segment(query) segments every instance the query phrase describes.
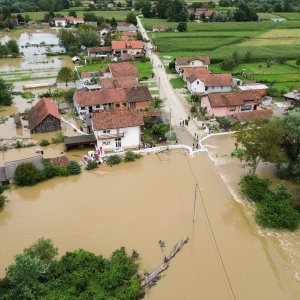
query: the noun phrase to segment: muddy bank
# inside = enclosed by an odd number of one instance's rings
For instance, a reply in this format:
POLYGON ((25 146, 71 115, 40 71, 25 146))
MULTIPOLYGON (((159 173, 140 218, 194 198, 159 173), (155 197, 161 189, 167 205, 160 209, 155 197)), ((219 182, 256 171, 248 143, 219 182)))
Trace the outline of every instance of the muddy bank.
MULTIPOLYGON (((159 239, 166 242, 166 254, 176 242, 185 235, 190 236, 190 241, 174 260, 161 280, 147 295, 147 299, 233 299, 228 282, 212 237, 200 198, 197 201, 196 223, 192 223, 194 187, 195 182, 185 156, 181 151, 171 153, 147 155, 138 161, 113 167, 102 166, 94 172, 85 172, 79 176, 67 178, 56 178, 33 187, 13 189, 6 194, 10 200, 6 208, 0 215, 0 270, 2 276, 6 266, 12 262, 14 255, 42 236, 51 238, 59 248, 61 254, 68 250, 83 248, 108 256, 115 249, 123 245, 128 249, 136 249, 141 255, 142 269, 150 270, 160 264, 164 256, 158 244, 159 239)), ((188 159, 191 167, 201 188, 204 202, 232 288, 237 299, 297 299, 300 291, 276 245, 272 240, 258 234, 256 228, 240 205, 235 202, 207 155, 203 153, 188 159)))

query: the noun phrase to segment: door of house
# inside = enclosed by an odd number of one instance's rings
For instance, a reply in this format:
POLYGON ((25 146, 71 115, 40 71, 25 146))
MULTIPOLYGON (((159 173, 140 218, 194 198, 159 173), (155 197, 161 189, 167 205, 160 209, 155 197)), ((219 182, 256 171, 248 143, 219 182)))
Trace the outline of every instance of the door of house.
POLYGON ((117 138, 116 140, 115 138, 115 142, 116 148, 121 148, 121 138, 117 138))
POLYGON ((257 105, 254 105, 254 110, 257 110, 257 105))

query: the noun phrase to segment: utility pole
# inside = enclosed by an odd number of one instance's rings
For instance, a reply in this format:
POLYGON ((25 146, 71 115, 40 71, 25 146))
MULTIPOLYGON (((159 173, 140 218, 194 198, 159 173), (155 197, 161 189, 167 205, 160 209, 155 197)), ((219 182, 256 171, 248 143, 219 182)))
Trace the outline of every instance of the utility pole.
POLYGON ((169 123, 170 122, 169 127, 170 137, 170 141, 171 139, 171 116, 172 118, 171 114, 172 110, 170 107, 170 119, 169 123))
POLYGON ((198 184, 197 182, 195 186, 194 199, 194 205, 193 218, 193 222, 195 222, 196 216, 196 200, 198 185, 198 184))

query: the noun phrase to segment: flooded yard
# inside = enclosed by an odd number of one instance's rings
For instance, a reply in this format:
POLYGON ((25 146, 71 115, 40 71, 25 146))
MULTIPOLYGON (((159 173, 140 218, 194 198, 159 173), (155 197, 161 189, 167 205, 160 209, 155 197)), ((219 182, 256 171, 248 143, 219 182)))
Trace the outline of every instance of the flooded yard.
MULTIPOLYGON (((157 241, 162 240, 166 243, 165 253, 168 253, 175 243, 185 235, 189 235, 190 241, 174 259, 158 284, 146 294, 146 299, 233 299, 232 290, 236 299, 297 299, 300 292, 299 284, 296 280, 288 260, 275 238, 260 234, 249 211, 234 200, 218 173, 218 169, 205 153, 198 154, 193 157, 186 156, 180 150, 167 153, 146 155, 141 159, 133 163, 125 163, 111 168, 102 164, 98 170, 67 178, 56 178, 32 187, 12 189, 6 193, 10 201, 0 215, 0 273, 4 274, 5 267, 13 261, 13 256, 42 236, 52 239, 62 255, 65 251, 83 248, 107 256, 115 249, 124 245, 128 251, 135 248, 141 256, 141 269, 149 271, 157 266, 162 262, 164 255, 157 241), (196 180, 201 188, 202 200, 198 194, 196 205, 196 222, 193 224, 193 211, 194 189, 196 180)), ((68 155, 81 157, 82 153, 75 151, 68 155)))

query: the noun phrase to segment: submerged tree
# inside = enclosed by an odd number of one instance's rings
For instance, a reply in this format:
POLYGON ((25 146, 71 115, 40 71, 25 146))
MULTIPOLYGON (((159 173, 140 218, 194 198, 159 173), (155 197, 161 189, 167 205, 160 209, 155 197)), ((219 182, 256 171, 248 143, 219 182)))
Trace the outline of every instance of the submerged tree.
POLYGON ((0 76, 0 105, 7 105, 7 106, 12 104, 12 98, 13 100, 12 93, 12 88, 13 88, 12 84, 5 82, 0 76))
POLYGON ((71 68, 67 67, 62 67, 59 71, 57 77, 57 82, 65 82, 66 86, 68 86, 68 82, 69 82, 73 81, 74 75, 74 73, 71 68))
POLYGON ((267 122, 265 121, 257 120, 248 126, 243 126, 237 130, 235 134, 236 142, 236 149, 243 149, 243 154, 238 157, 246 166, 250 168, 250 173, 255 174, 258 164, 263 161, 263 162, 282 163, 287 161, 287 157, 282 145, 287 132, 281 119, 276 118, 267 122))

